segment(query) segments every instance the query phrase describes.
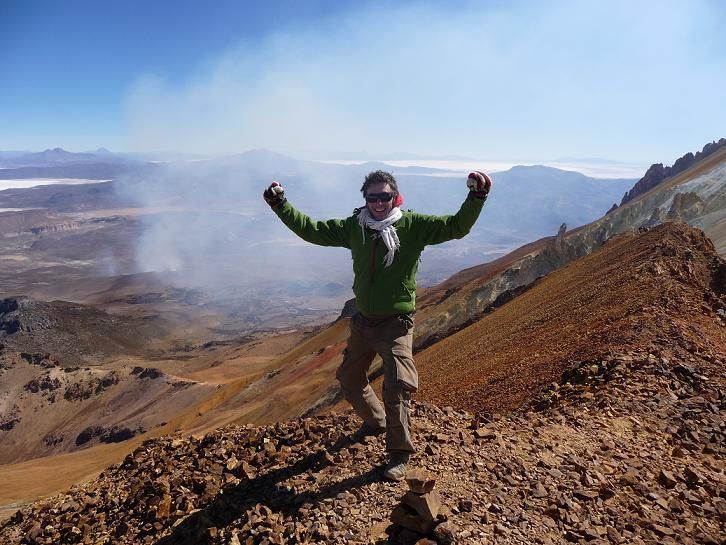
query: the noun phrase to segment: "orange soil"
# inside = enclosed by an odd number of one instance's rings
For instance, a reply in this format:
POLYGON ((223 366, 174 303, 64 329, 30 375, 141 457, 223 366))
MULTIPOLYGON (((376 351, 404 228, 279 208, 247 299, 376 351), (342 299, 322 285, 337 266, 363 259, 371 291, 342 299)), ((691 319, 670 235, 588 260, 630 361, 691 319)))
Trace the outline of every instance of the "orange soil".
POLYGON ((711 242, 699 232, 676 224, 666 224, 644 234, 628 233, 612 239, 600 250, 548 276, 531 289, 486 317, 418 354, 416 359, 422 388, 418 397, 443 405, 450 405, 474 411, 500 412, 517 407, 532 397, 541 388, 558 379, 570 363, 599 357, 613 350, 623 350, 656 342, 660 335, 667 335, 668 320, 679 318, 664 311, 676 300, 681 313, 685 307, 693 310, 689 326, 692 331, 705 330, 721 343, 714 348, 721 353, 726 352, 726 332, 712 313, 703 311, 704 294, 708 290, 715 253, 711 242))

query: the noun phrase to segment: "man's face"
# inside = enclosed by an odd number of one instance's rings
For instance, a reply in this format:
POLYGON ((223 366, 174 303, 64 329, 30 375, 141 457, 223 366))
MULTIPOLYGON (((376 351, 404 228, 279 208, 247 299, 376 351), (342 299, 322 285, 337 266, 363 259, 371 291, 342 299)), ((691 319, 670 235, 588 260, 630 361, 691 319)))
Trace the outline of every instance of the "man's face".
MULTIPOLYGON (((393 199, 386 201, 382 199, 378 199, 374 202, 367 202, 367 207, 372 217, 377 220, 383 220, 388 216, 392 209, 393 205, 393 199)), ((366 197, 383 193, 394 194, 393 190, 388 183, 379 182, 370 185, 366 191, 366 197)))

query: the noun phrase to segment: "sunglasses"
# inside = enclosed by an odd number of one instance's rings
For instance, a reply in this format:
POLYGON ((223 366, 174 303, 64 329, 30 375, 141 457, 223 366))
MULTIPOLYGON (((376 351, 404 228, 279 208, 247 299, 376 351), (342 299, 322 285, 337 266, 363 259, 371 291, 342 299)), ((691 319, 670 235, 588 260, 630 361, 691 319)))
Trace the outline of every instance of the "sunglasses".
POLYGON ((366 202, 370 203, 374 203, 379 201, 386 202, 391 201, 394 197, 394 193, 388 192, 382 192, 380 193, 375 193, 367 194, 365 197, 366 202))

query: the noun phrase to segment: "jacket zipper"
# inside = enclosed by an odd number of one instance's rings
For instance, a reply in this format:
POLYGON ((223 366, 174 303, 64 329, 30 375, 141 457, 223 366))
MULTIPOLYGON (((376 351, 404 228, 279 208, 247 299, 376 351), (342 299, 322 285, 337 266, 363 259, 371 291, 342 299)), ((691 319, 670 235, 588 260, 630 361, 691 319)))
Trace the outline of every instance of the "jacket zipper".
POLYGON ((375 238, 372 242, 371 255, 370 278, 372 284, 374 282, 376 267, 376 252, 377 246, 379 239, 375 238))
MULTIPOLYGON (((380 238, 374 238, 372 241, 371 255, 370 274, 370 283, 372 287, 375 279, 376 263, 376 251, 379 239, 380 238)), ((369 308, 371 313, 373 313, 372 300, 373 299, 371 291, 369 291, 369 308)))

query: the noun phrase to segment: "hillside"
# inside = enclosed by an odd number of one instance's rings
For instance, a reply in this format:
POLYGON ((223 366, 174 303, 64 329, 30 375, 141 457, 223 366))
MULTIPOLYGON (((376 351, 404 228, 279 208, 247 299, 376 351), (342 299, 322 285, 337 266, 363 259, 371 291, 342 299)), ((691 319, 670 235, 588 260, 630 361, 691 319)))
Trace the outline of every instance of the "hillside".
POLYGON ((418 355, 424 389, 414 409, 414 438, 421 447, 413 463, 434 473, 442 502, 434 541, 417 541, 422 537, 389 522, 388 518, 406 490, 406 484, 382 481, 383 448, 380 438, 354 445, 348 438, 358 424, 348 412, 261 426, 227 427, 203 436, 174 435, 148 441, 95 480, 16 511, 0 529, 2 543, 233 543, 518 543, 718 543, 722 534, 723 499, 724 389, 723 363, 726 356, 726 267, 702 232, 672 222, 645 232, 618 236, 592 255, 554 273, 517 298, 443 342, 418 355), (511 377, 502 377, 499 362, 520 357, 511 377), (426 398, 471 408, 477 413, 429 404, 426 398), (514 315, 525 321, 521 329, 509 322, 514 315))
POLYGON ((0 341, 5 348, 19 352, 44 352, 53 354, 58 363, 69 365, 95 364, 98 360, 119 354, 149 355, 148 346, 154 339, 167 333, 157 324, 141 321, 122 316, 116 316, 92 307, 61 301, 44 302, 25 297, 0 298, 0 341))
POLYGON ((720 341, 713 346, 716 358, 723 358, 726 347, 726 334, 716 312, 726 309, 724 275, 726 271, 711 242, 701 233, 678 224, 668 223, 643 233, 627 233, 613 238, 599 250, 549 275, 507 304, 417 355, 423 398, 438 403, 449 404, 472 411, 499 412, 518 407, 540 389, 558 379, 567 368, 575 362, 598 361, 614 351, 623 352, 642 345, 655 346, 664 343, 664 338, 682 332, 683 338, 673 337, 686 346, 702 335, 720 341))
POLYGON ((525 289, 538 279, 599 248, 617 234, 655 226, 666 221, 683 221, 704 231, 721 255, 726 255, 726 148, 721 148, 701 161, 592 223, 570 230, 563 224, 556 235, 530 243, 494 262, 471 268, 452 277, 446 283, 423 292, 418 302, 416 346, 423 347, 449 335, 525 289))

